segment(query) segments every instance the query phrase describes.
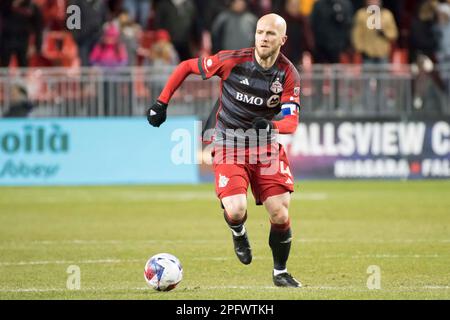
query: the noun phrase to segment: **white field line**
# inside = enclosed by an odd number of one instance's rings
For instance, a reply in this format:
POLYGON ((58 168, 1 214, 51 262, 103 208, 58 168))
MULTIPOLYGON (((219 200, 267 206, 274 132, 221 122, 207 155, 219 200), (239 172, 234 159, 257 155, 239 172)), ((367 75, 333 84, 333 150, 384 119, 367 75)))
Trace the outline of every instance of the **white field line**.
MULTIPOLYGON (((8 248, 8 246, 21 245, 19 246, 36 245, 124 245, 128 244, 137 245, 168 244, 184 244, 188 245, 222 243, 229 243, 229 239, 182 239, 176 240, 160 239, 138 240, 122 240, 116 239, 104 240, 75 239, 71 240, 56 240, 6 241, 0 242, 0 248, 8 248)), ((434 244, 445 243, 450 243, 450 239, 440 239, 436 240, 430 239, 351 239, 310 238, 301 238, 299 239, 295 239, 294 242, 303 243, 350 243, 373 244, 403 244, 426 243, 434 244)))
MULTIPOLYGON (((343 254, 338 254, 334 255, 320 255, 314 256, 306 255, 302 255, 300 259, 333 259, 338 258, 349 259, 347 258, 356 259, 370 258, 391 259, 404 259, 408 258, 413 259, 445 258, 450 258, 450 255, 428 254, 424 255, 414 254, 371 254, 353 255, 351 256, 343 254)), ((233 256, 229 256, 225 257, 198 257, 191 259, 194 260, 215 261, 232 260, 237 259, 233 256)), ((267 257, 253 257, 254 260, 269 260, 273 259, 269 256, 267 257)))
POLYGON ((51 264, 59 265, 82 264, 115 264, 128 263, 145 262, 145 258, 143 259, 110 259, 88 260, 77 260, 79 261, 71 260, 59 260, 29 261, 7 262, 0 262, 0 266, 18 266, 41 265, 53 265, 51 264))
MULTIPOLYGON (((0 261, 0 267, 17 266, 48 265, 93 264, 108 264, 141 263, 145 263, 146 258, 136 259, 117 259, 107 258, 109 259, 87 260, 59 260, 25 261, 0 261)), ((321 255, 313 256, 303 255, 300 259, 329 259, 342 258, 349 259, 347 258, 358 259, 368 258, 405 259, 418 259, 441 258, 441 259, 450 258, 450 255, 428 254, 424 255, 414 254, 370 254, 347 256, 349 255, 339 254, 337 255, 321 255)), ((223 261, 236 259, 236 256, 231 256, 209 257, 199 257, 193 258, 190 260, 201 261, 223 261)), ((256 256, 252 259, 259 260, 271 260, 271 257, 260 257, 256 256)))
POLYGON ((391 239, 344 239, 340 238, 338 239, 316 238, 306 238, 302 239, 296 239, 295 242, 306 243, 353 243, 376 244, 404 244, 425 243, 429 243, 433 244, 440 243, 450 243, 450 239, 391 239))
MULTIPOLYGON (((363 287, 351 286, 305 286, 300 289, 291 289, 291 291, 301 293, 307 291, 331 291, 376 293, 391 292, 401 292, 410 291, 412 292, 420 290, 425 291, 449 290, 450 286, 428 286, 412 286, 392 288, 372 290, 363 287)), ((169 293, 158 293, 147 287, 136 287, 132 288, 128 287, 104 288, 83 288, 83 287, 78 290, 70 290, 63 288, 28 288, 6 289, 0 289, 0 293, 34 293, 57 292, 73 293, 82 292, 101 292, 124 291, 130 292, 133 291, 148 291, 155 294, 173 294, 181 291, 176 291, 169 293)), ((226 286, 206 286, 186 287, 183 293, 190 292, 199 292, 207 290, 243 290, 264 291, 271 290, 276 291, 287 290, 285 289, 281 289, 274 286, 237 286, 230 285, 226 286)))
MULTIPOLYGON (((384 289, 376 290, 370 290, 364 287, 348 286, 305 286, 300 289, 290 289, 295 291, 298 290, 327 290, 346 291, 365 292, 388 291, 400 291, 429 290, 446 290, 450 289, 450 286, 413 286, 393 288, 384 289)), ((200 287, 200 289, 212 290, 227 289, 238 289, 240 290, 245 289, 249 290, 256 289, 262 289, 266 290, 268 289, 277 290, 281 289, 273 286, 210 286, 208 287, 200 287)))
MULTIPOLYGON (((159 201, 163 201, 180 202, 196 200, 218 200, 213 190, 209 191, 191 191, 173 192, 169 191, 165 192, 160 191, 158 192, 144 192, 140 191, 136 192, 124 192, 111 194, 111 197, 99 196, 101 197, 95 197, 88 193, 76 193, 65 195, 66 194, 51 196, 43 196, 38 199, 34 199, 28 202, 21 199, 8 199, 0 200, 0 204, 23 203, 56 204, 54 203, 71 203, 76 201, 80 201, 83 203, 104 203, 113 202, 115 203, 119 201, 128 202, 159 201)), ((323 201, 328 199, 329 195, 326 193, 303 192, 293 193, 292 200, 309 201, 323 201)))

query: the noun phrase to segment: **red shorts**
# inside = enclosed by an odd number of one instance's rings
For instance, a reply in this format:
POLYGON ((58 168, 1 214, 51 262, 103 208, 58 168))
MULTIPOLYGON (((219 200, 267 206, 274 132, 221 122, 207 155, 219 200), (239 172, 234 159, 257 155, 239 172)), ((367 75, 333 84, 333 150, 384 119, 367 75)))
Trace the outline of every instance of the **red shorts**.
POLYGON ((226 156, 226 152, 213 152, 213 165, 215 176, 215 183, 216 193, 219 199, 233 195, 240 194, 247 194, 248 185, 250 185, 257 205, 261 205, 268 197, 294 191, 294 180, 290 170, 289 163, 286 154, 282 145, 277 143, 273 149, 279 148, 273 152, 261 158, 250 158, 252 152, 246 148, 244 152, 245 156, 245 161, 241 158, 238 162, 235 157, 226 156))

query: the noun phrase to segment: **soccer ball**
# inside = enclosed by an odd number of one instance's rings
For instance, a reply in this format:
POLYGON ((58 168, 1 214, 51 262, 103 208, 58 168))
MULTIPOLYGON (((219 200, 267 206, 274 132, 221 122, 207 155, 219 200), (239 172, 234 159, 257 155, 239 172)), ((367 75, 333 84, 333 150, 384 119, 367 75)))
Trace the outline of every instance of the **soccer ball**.
POLYGON ((172 255, 167 253, 161 253, 153 256, 148 260, 145 266, 144 271, 144 276, 147 283, 150 287, 158 291, 169 291, 175 288, 182 279, 183 275, 183 269, 179 259, 172 255))

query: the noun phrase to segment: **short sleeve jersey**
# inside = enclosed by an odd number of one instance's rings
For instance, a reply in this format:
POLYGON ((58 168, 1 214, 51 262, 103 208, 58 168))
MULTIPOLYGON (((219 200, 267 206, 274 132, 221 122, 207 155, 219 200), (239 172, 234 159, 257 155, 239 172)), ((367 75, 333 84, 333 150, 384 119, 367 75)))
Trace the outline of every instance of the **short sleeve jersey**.
MULTIPOLYGON (((258 117, 263 117, 272 121, 276 115, 280 113, 282 105, 289 104, 293 107, 294 112, 298 112, 300 104, 300 75, 293 65, 284 55, 280 53, 274 65, 268 69, 261 67, 256 60, 253 47, 239 50, 220 51, 216 55, 198 58, 198 64, 202 79, 208 79, 215 75, 221 77, 219 107, 216 117, 216 136, 219 132, 223 138, 226 130, 228 139, 230 129, 241 129, 245 131, 252 128, 252 120, 258 117)), ((270 140, 275 140, 275 136, 271 136, 270 140)))

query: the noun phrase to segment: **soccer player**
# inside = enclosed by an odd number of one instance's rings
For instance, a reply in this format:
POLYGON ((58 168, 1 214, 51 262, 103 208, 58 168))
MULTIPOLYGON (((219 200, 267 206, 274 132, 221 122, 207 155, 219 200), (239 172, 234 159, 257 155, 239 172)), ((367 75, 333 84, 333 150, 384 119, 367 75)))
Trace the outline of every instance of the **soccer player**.
POLYGON ((148 109, 147 116, 149 123, 158 128, 166 119, 167 106, 173 94, 189 74, 201 75, 204 80, 216 75, 221 78, 221 90, 215 128, 213 160, 217 195, 224 210, 224 217, 231 230, 236 255, 242 264, 251 264, 252 254, 247 231, 244 224, 247 218, 247 190, 250 183, 257 205, 263 204, 268 212, 271 225, 269 239, 269 245, 272 251, 274 266, 273 281, 276 286, 285 287, 301 287, 301 283, 288 273, 286 265, 290 251, 292 238, 289 214, 290 194, 293 190, 293 179, 289 167, 289 162, 281 144, 276 142, 276 133, 285 134, 295 133, 298 123, 300 84, 300 77, 295 67, 280 51, 281 46, 287 41, 285 20, 277 14, 268 14, 258 19, 255 36, 255 47, 236 50, 219 51, 216 55, 187 60, 180 63, 171 75, 155 104, 148 109), (230 161, 229 152, 237 149, 244 150, 244 160, 233 154, 230 161), (264 149, 270 161, 261 160, 264 149), (276 115, 284 116, 279 120, 275 120, 276 115), (256 149, 256 160, 252 157, 256 149), (257 139, 257 145, 252 144, 257 139))

